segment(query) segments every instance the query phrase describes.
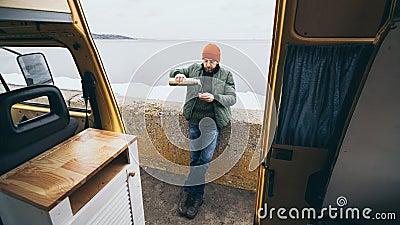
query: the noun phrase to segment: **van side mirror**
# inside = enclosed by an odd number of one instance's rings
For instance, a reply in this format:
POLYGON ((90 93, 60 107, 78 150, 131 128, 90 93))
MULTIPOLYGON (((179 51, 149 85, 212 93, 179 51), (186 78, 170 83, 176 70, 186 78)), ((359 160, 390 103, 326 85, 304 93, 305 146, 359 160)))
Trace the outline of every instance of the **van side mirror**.
POLYGON ((26 82, 28 86, 40 84, 53 84, 53 78, 47 63, 45 56, 41 53, 32 53, 30 54, 26 54, 18 56, 17 59, 19 65, 26 82))

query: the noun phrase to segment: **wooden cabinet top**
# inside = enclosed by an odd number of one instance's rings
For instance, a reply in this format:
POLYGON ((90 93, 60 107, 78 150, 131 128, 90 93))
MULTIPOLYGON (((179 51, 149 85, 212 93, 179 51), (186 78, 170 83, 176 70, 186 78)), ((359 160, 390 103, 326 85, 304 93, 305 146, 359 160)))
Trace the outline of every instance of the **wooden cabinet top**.
POLYGON ((0 177, 0 190, 3 192, 43 209, 50 210, 62 200, 83 184, 116 157, 120 154, 132 143, 136 140, 136 137, 131 135, 89 128, 59 144, 43 153, 19 166, 0 177))

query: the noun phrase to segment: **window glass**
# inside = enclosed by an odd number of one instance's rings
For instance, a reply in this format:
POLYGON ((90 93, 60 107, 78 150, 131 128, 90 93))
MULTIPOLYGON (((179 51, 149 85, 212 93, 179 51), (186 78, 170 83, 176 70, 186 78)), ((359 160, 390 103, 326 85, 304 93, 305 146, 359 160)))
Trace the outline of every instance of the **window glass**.
MULTIPOLYGON (((47 81, 47 83, 53 84, 60 89, 68 106, 72 107, 83 108, 85 107, 82 100, 82 92, 81 79, 77 68, 72 56, 68 50, 69 49, 58 47, 13 47, 1 46, 0 51, 0 72, 5 82, 10 90, 14 90, 20 88, 29 86, 29 73, 25 78, 22 71, 27 73, 26 66, 22 64, 22 70, 18 62, 18 58, 22 61, 23 56, 29 56, 35 53, 40 53, 43 55, 48 66, 53 80, 47 81)), ((45 98, 39 98, 29 101, 35 103, 48 104, 48 100, 45 98)), ((0 94, 8 91, 3 83, 0 88, 0 94)))

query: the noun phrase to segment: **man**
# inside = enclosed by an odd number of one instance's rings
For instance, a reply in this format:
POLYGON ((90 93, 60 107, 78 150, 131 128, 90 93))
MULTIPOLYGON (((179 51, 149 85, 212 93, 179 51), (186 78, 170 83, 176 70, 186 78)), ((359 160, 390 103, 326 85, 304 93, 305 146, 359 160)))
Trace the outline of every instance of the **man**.
POLYGON ((236 99, 235 86, 232 74, 219 66, 220 58, 220 50, 218 46, 214 44, 209 44, 204 47, 202 55, 203 64, 193 64, 187 68, 171 70, 170 75, 179 83, 183 82, 188 78, 200 79, 200 85, 188 86, 187 90, 185 103, 183 107, 183 115, 189 121, 190 141, 190 173, 179 195, 178 208, 178 213, 192 220, 197 215, 199 208, 202 204, 205 185, 205 174, 212 159, 219 137, 220 129, 228 125, 231 119, 231 112, 230 107, 236 103, 236 99))

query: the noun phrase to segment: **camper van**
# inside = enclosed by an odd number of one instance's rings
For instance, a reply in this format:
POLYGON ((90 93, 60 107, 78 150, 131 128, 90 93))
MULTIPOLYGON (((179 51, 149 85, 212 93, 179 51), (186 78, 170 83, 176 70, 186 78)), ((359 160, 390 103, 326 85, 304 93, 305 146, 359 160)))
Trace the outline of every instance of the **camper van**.
MULTIPOLYGON (((387 224, 399 224, 400 208, 400 195, 397 189, 400 185, 398 145, 400 147, 400 88, 400 4, 398 0, 276 0, 276 6, 268 76, 269 93, 266 98, 260 147, 256 153, 259 160, 254 216, 248 224, 264 225, 387 224)), ((0 1, 0 224, 145 224, 139 164, 138 136, 126 133, 121 114, 80 4, 79 0, 55 1, 48 0, 34 1, 0 1)))

